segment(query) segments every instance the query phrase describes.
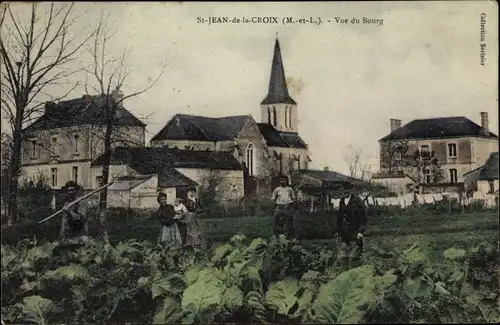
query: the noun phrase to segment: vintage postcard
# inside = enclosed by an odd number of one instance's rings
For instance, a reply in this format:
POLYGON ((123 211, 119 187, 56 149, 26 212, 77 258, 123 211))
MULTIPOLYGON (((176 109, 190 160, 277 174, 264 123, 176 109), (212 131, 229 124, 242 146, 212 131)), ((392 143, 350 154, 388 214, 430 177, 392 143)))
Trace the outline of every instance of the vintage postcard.
POLYGON ((204 323, 459 323, 500 321, 499 271, 498 3, 494 1, 275 2, 10 2, 0 3, 2 285, 2 324, 101 323, 199 324, 204 323))

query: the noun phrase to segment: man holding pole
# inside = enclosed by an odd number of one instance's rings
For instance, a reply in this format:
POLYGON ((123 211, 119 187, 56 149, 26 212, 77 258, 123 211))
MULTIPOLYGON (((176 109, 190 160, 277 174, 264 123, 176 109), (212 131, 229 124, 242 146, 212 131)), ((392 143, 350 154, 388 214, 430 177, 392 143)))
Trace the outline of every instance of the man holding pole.
POLYGON ((75 181, 68 181, 65 186, 67 191, 67 198, 62 210, 63 214, 60 231, 61 240, 64 242, 70 237, 75 237, 79 236, 84 244, 88 239, 88 220, 87 216, 88 212, 88 207, 84 199, 75 204, 71 205, 71 203, 79 198, 78 192, 79 187, 75 181))

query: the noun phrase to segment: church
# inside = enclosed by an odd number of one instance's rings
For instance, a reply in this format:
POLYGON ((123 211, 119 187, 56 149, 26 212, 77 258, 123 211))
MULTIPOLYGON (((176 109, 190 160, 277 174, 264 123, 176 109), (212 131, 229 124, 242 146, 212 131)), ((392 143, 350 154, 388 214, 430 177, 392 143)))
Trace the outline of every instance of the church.
MULTIPOLYGON (((109 178, 115 183, 108 188, 111 196, 115 196, 118 200, 110 200, 110 206, 123 206, 125 200, 130 207, 147 207, 156 205, 156 191, 161 190, 169 193, 169 200, 184 196, 188 186, 198 186, 217 173, 224 175, 224 180, 217 188, 221 198, 237 198, 254 193, 259 189, 269 188, 274 177, 284 175, 290 178, 293 172, 299 170, 305 173, 311 160, 308 145, 300 136, 298 127, 299 115, 297 102, 289 95, 279 40, 275 39, 268 90, 260 105, 260 119, 256 121, 252 114, 220 117, 175 114, 150 141, 150 147, 145 142, 145 125, 120 103, 114 126, 109 178)), ((56 103, 49 102, 45 106, 45 112, 33 123, 23 130, 24 136, 22 158, 22 177, 32 177, 41 173, 48 179, 52 188, 57 189, 72 179, 88 190, 102 185, 102 172, 105 161, 103 153, 103 125, 102 113, 105 100, 119 100, 123 94, 117 89, 109 99, 103 99, 103 95, 89 95, 56 103)))
POLYGON ((164 128, 151 139, 151 147, 164 147, 182 150, 228 151, 233 153, 235 157, 241 164, 249 177, 262 178, 279 175, 290 175, 293 170, 306 169, 311 161, 308 146, 300 136, 298 131, 298 105, 288 92, 284 67, 279 40, 276 38, 272 60, 268 92, 260 104, 260 121, 256 121, 251 114, 247 115, 220 117, 216 118, 204 116, 177 114, 167 122, 164 128))

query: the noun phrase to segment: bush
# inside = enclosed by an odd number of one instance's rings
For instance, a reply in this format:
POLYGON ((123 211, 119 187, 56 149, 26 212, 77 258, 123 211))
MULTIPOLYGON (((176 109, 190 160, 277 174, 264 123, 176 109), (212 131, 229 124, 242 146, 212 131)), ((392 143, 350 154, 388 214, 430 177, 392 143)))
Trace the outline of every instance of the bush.
POLYGON ((46 177, 40 174, 30 179, 24 179, 19 188, 19 214, 21 220, 34 220, 38 221, 50 215, 53 211, 52 206, 53 197, 54 195, 46 177))

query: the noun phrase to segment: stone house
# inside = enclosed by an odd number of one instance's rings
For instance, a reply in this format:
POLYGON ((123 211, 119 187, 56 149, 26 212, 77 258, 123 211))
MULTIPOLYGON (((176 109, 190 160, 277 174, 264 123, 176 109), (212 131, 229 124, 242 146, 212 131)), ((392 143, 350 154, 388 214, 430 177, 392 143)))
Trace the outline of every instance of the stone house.
POLYGON ((465 180, 465 188, 466 192, 473 192, 473 195, 477 197, 483 197, 487 195, 498 195, 499 187, 499 152, 494 152, 490 154, 488 159, 484 165, 465 174, 463 176, 465 180))
MULTIPOLYGON (((137 199, 136 207, 146 207, 157 206, 156 197, 158 190, 167 193, 169 203, 176 198, 186 199, 188 187, 204 185, 211 181, 216 184, 215 191, 221 200, 235 200, 240 198, 244 195, 243 168, 230 152, 217 152, 196 150, 186 150, 172 149, 163 147, 159 148, 133 148, 119 147, 112 150, 109 175, 110 180, 119 180, 116 184, 111 185, 109 192, 114 193, 122 198, 129 198, 124 192, 129 191, 137 193, 137 197, 142 195, 141 202, 137 199), (133 188, 127 188, 127 182, 137 186, 133 188), (139 183, 138 180, 146 180, 150 183, 139 183), (149 185, 149 191, 144 188, 149 185), (123 195, 119 193, 114 191, 122 191, 123 195), (149 203, 144 203, 145 199, 149 203)), ((92 161, 92 177, 95 187, 102 185, 102 170, 104 162, 104 155, 92 161)))
MULTIPOLYGON (((105 131, 104 120, 105 96, 85 96, 56 103, 46 103, 44 113, 30 125, 23 130, 23 136, 21 160, 22 177, 32 177, 36 174, 44 174, 53 188, 59 188, 70 180, 75 180, 86 188, 91 188, 92 184, 90 173, 91 162, 101 155, 104 149, 103 143, 105 131)), ((127 145, 132 146, 145 146, 145 124, 137 118, 120 104, 115 117, 112 138, 112 147, 127 145)), ((116 100, 121 94, 115 91, 111 100, 116 100)))
POLYGON ((411 154, 418 150, 422 152, 433 152, 443 172, 444 183, 459 183, 464 181, 463 175, 483 165, 491 152, 496 151, 498 147, 498 136, 491 132, 489 128, 488 116, 487 112, 481 112, 481 126, 465 117, 449 117, 414 120, 401 127, 401 120, 391 119, 390 123, 391 129, 388 135, 379 140, 380 150, 380 177, 402 172, 409 175, 416 180, 421 179, 423 184, 432 182, 430 174, 418 175, 415 169, 410 167, 403 161, 401 152, 391 151, 399 144, 405 143, 407 150, 405 154, 411 154))
POLYGON ((412 177, 402 171, 401 173, 394 173, 390 175, 385 174, 375 174, 371 177, 371 181, 376 184, 382 185, 392 192, 401 195, 408 193, 414 193, 414 186, 416 182, 412 177))

